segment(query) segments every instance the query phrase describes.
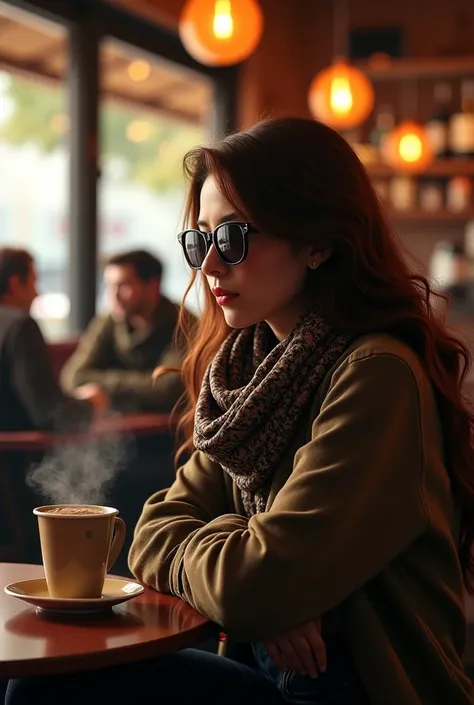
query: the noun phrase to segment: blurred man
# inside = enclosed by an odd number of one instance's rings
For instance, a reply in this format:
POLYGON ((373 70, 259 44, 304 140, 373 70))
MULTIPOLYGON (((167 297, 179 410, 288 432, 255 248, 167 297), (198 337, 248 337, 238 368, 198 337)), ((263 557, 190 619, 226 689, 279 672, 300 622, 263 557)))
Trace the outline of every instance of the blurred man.
POLYGON ((98 388, 108 396, 112 407, 120 411, 170 411, 182 393, 182 387, 179 374, 169 373, 160 377, 154 382, 152 376, 154 369, 159 365, 177 366, 180 362, 181 352, 173 341, 173 337, 180 309, 161 294, 162 264, 156 257, 141 249, 117 255, 109 259, 104 270, 104 277, 109 315, 96 317, 85 332, 76 351, 63 368, 61 379, 64 389, 80 397, 98 388))
POLYGON ((63 430, 89 421, 94 409, 101 410, 107 406, 107 398, 97 390, 89 390, 80 401, 64 395, 54 377, 51 356, 40 329, 29 313, 32 302, 37 296, 35 267, 33 258, 26 250, 10 248, 0 248, 0 431, 33 430, 63 430))

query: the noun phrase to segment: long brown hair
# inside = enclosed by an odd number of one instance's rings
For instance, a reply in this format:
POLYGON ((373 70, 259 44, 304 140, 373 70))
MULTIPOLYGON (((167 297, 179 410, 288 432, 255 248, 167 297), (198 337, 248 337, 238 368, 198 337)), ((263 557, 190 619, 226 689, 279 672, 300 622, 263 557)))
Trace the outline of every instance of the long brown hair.
MULTIPOLYGON (((474 574, 474 566, 470 553, 474 537, 474 453, 472 432, 474 416, 463 398, 461 388, 470 363, 468 349, 454 336, 449 334, 433 307, 433 293, 426 278, 412 272, 384 216, 381 206, 364 167, 347 142, 333 130, 316 121, 293 118, 284 118, 261 122, 247 131, 231 135, 213 147, 202 147, 191 152, 185 157, 185 171, 191 183, 185 216, 186 226, 196 227, 202 184, 211 173, 222 192, 238 213, 262 231, 295 243, 309 243, 333 251, 328 260, 316 270, 308 273, 308 291, 330 324, 356 333, 387 332, 408 344, 420 357, 437 397, 453 490, 462 509, 463 522, 460 556, 466 584, 474 574)), ((188 332, 183 318, 184 331, 189 347, 181 368, 186 390, 186 407, 179 423, 185 436, 184 448, 191 449, 194 412, 204 373, 229 330, 211 292, 203 285, 204 306, 197 331, 188 332)), ((194 272, 186 294, 200 275, 194 272)))

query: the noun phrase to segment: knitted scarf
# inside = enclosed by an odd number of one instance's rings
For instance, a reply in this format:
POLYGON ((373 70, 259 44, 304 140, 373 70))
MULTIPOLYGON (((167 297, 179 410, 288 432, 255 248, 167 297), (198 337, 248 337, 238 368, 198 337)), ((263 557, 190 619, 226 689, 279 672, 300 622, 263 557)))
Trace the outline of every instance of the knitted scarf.
POLYGON ((333 331, 319 312, 312 312, 303 316, 290 335, 270 350, 272 334, 268 325, 264 322, 248 328, 232 331, 226 338, 206 372, 196 407, 194 430, 194 446, 223 467, 240 489, 244 507, 248 516, 264 511, 274 472, 293 438, 301 417, 326 374, 351 342, 351 336, 333 331))

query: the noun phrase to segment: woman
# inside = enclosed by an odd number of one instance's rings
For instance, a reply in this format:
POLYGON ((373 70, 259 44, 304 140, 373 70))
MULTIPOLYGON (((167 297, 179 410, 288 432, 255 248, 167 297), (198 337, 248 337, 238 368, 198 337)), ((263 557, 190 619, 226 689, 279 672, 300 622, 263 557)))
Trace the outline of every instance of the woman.
POLYGON ((473 418, 463 402, 460 387, 468 365, 468 352, 431 313, 430 287, 424 278, 411 274, 384 219, 378 200, 361 163, 344 139, 324 125, 300 118, 267 121, 209 148, 198 148, 185 159, 191 183, 185 231, 178 237, 196 281, 204 283, 204 312, 182 368, 188 394, 188 408, 182 419, 186 449, 194 452, 178 473, 172 488, 148 499, 136 530, 129 563, 136 577, 158 590, 175 594, 222 626, 231 637, 253 643, 257 670, 211 654, 189 650, 146 664, 63 681, 12 682, 8 704, 45 699, 67 687, 69 703, 105 682, 120 703, 125 681, 133 674, 136 703, 155 687, 159 703, 346 703, 352 705, 462 705, 473 702, 473 690, 461 667, 465 628, 463 589, 473 574, 470 558, 474 527, 474 454, 471 439, 473 418))

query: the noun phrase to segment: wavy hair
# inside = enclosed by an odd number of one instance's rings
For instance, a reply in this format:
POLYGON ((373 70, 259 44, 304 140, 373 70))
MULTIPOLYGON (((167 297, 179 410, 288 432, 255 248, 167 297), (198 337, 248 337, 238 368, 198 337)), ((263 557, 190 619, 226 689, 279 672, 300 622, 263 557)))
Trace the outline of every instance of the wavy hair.
MULTIPOLYGON (((454 493, 462 511, 462 532, 459 554, 466 585, 474 593, 474 563, 470 553, 474 538, 474 480, 473 413, 462 394, 462 387, 470 362, 469 352, 463 343, 448 331, 433 306, 435 294, 426 278, 412 271, 385 217, 377 196, 362 163, 346 141, 336 132, 317 121, 294 118, 281 118, 262 122, 245 131, 230 135, 212 147, 199 147, 185 156, 184 166, 190 185, 185 214, 185 227, 197 227, 200 193, 205 179, 212 173, 220 190, 240 215, 259 229, 297 245, 301 243, 331 249, 332 254, 317 270, 308 272, 307 291, 330 325, 362 335, 372 332, 386 332, 403 341, 418 354, 435 391, 443 430, 446 459, 454 493)), ((194 413, 204 373, 230 329, 206 284, 203 288, 203 309, 197 329, 189 330, 184 309, 180 325, 188 346, 181 370, 185 385, 185 401, 179 424, 185 440, 179 451, 191 450, 194 413)), ((201 273, 194 272, 183 301, 201 273)))

